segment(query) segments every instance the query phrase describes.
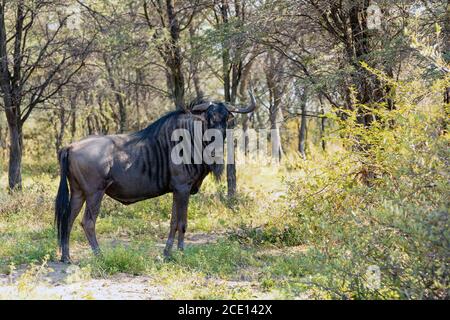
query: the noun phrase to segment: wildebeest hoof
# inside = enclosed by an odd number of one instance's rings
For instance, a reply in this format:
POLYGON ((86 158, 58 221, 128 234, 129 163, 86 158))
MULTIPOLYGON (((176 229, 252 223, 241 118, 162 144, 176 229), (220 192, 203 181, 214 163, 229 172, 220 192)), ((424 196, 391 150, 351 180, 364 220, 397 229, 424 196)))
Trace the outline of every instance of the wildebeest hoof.
POLYGON ((167 255, 169 256, 164 256, 164 262, 168 263, 169 262, 174 262, 175 260, 174 256, 172 255, 167 255))
POLYGON ((163 254, 164 256, 164 261, 169 262, 167 261, 171 261, 173 260, 173 256, 172 255, 171 250, 164 250, 163 254))

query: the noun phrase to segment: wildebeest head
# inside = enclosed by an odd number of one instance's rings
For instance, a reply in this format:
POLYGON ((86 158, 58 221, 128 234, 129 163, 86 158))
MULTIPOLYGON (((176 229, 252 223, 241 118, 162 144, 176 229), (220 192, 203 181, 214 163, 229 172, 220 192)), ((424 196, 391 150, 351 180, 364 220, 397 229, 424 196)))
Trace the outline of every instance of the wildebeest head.
POLYGON ((249 106, 241 108, 238 108, 227 103, 221 102, 206 102, 196 105, 192 108, 192 112, 197 113, 203 113, 207 129, 216 129, 221 130, 224 135, 228 124, 229 124, 234 117, 233 113, 248 113, 253 112, 256 106, 256 102, 254 97, 251 91, 249 91, 251 102, 249 106))
MULTIPOLYGON (((241 108, 239 108, 223 102, 204 102, 194 106, 191 112, 201 114, 203 120, 205 124, 206 129, 213 129, 221 131, 221 133, 224 140, 226 136, 226 129, 234 118, 234 113, 249 113, 254 111, 256 107, 256 101, 251 91, 249 91, 251 102, 249 106, 241 108)), ((223 171, 224 168, 223 161, 220 163, 214 163, 209 166, 216 179, 219 179, 223 171)), ((223 148, 220 153, 223 154, 223 148)))

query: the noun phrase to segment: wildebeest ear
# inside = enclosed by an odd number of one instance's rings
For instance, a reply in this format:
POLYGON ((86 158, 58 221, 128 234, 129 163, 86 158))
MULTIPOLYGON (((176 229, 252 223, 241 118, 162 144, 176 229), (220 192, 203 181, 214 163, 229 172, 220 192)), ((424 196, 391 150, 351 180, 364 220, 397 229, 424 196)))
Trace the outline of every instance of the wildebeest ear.
POLYGON ((207 110, 212 104, 212 102, 206 102, 196 105, 192 108, 192 112, 203 112, 207 110))

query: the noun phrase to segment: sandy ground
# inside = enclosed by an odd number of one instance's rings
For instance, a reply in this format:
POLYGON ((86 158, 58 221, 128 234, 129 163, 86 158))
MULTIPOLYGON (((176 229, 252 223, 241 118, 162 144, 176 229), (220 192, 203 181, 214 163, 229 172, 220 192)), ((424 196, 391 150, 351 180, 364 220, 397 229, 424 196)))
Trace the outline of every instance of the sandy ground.
POLYGON ((73 265, 71 266, 60 263, 49 263, 48 267, 53 270, 44 276, 40 278, 38 283, 33 284, 27 283, 28 289, 22 290, 19 275, 22 273, 20 269, 16 276, 12 277, 5 275, 0 275, 0 297, 7 299, 12 298, 35 299, 97 299, 104 300, 117 299, 124 300, 135 299, 140 300, 163 299, 164 290, 161 286, 152 285, 150 277, 141 276, 133 276, 126 274, 119 274, 103 279, 85 279, 74 276, 79 272, 79 268, 73 265))

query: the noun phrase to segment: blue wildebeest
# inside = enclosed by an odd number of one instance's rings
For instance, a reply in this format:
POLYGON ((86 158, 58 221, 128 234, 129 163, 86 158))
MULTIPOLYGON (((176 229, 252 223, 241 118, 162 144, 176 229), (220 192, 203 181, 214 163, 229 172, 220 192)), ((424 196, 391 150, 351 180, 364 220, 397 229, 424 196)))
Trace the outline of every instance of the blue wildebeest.
POLYGON ((85 212, 81 223, 92 250, 97 254, 100 252, 95 230, 96 219, 100 209, 101 202, 105 194, 126 205, 172 192, 173 201, 169 235, 164 251, 165 256, 169 256, 177 230, 178 232, 178 248, 182 250, 184 246, 184 236, 187 225, 187 210, 190 195, 197 193, 205 177, 211 172, 219 178, 224 168, 223 161, 208 164, 203 161, 194 163, 173 163, 171 152, 177 142, 173 141, 172 134, 176 129, 183 129, 194 135, 194 122, 200 119, 202 132, 211 129, 220 130, 222 137, 222 149, 228 121, 233 117, 231 113, 249 113, 255 109, 256 101, 250 92, 251 103, 248 107, 238 108, 219 102, 203 102, 193 105, 185 111, 174 111, 162 117, 143 130, 130 134, 91 136, 61 149, 58 155, 60 166, 60 183, 55 204, 55 217, 59 243, 62 252, 61 261, 70 263, 69 246, 70 233, 74 222, 82 207, 86 203, 85 212))

